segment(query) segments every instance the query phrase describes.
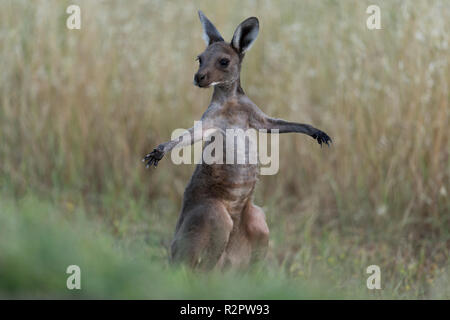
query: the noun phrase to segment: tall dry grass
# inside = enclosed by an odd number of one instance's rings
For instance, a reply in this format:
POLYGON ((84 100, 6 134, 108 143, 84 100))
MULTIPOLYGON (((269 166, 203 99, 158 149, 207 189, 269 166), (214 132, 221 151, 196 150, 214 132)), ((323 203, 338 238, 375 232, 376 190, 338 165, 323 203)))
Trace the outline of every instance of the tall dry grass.
MULTIPOLYGON (((280 138, 280 172, 275 176, 262 177, 256 192, 256 203, 265 207, 273 234, 269 259, 291 270, 312 268, 302 261, 316 253, 327 254, 314 239, 323 239, 342 248, 330 250, 336 255, 366 257, 360 261, 375 261, 383 266, 412 265, 414 280, 433 279, 433 272, 446 262, 450 240, 450 171, 449 106, 450 74, 449 53, 450 7, 446 0, 425 1, 231 1, 226 2, 196 1, 1 1, 0 8, 0 179, 2 186, 20 195, 33 190, 42 194, 66 193, 71 202, 95 203, 104 194, 111 195, 110 205, 126 216, 127 210, 117 201, 124 198, 140 199, 148 206, 150 215, 160 215, 171 226, 176 218, 184 187, 193 167, 175 165, 165 158, 156 170, 145 171, 140 159, 156 145, 168 139, 173 129, 191 127, 207 106, 212 92, 193 87, 192 80, 197 65, 194 59, 204 48, 196 9, 202 9, 229 41, 238 22, 255 14, 260 20, 261 28, 257 41, 245 58, 242 73, 243 86, 250 98, 268 114, 294 121, 310 123, 328 133, 334 140, 333 147, 323 149, 305 136, 285 135, 280 138), (70 2, 79 4, 82 11, 82 26, 80 31, 67 29, 65 9, 70 2), (373 2, 381 7, 382 30, 369 31, 366 27, 366 7, 373 2)), ((163 233, 168 240, 172 229, 163 233)))

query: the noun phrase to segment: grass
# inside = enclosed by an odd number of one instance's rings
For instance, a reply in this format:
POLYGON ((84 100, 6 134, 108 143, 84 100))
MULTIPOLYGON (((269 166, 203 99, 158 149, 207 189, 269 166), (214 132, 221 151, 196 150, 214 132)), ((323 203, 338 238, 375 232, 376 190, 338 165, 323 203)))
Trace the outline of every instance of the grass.
POLYGON ((404 2, 398 1, 352 1, 242 2, 231 0, 226 5, 204 1, 133 1, 132 5, 117 1, 70 1, 81 5, 82 30, 68 30, 65 26, 67 1, 1 1, 0 8, 0 280, 0 297, 223 298, 309 298, 313 297, 378 298, 449 298, 450 197, 449 76, 450 9, 445 0, 404 2), (194 59, 204 48, 196 9, 202 9, 229 41, 237 24, 251 14, 260 18, 261 28, 257 41, 245 58, 242 73, 243 90, 269 115, 311 124, 326 131, 335 141, 331 149, 320 149, 311 139, 296 135, 280 136, 280 171, 277 175, 260 177, 254 201, 265 210, 271 231, 270 250, 264 266, 246 273, 201 275, 167 266, 168 249, 180 207, 182 195, 193 166, 176 166, 165 158, 156 170, 145 171, 140 158, 162 141, 167 141, 173 129, 193 126, 209 102, 211 92, 194 88, 191 81, 197 65, 194 59), (65 289, 66 266, 79 263, 85 276, 80 293, 65 289), (366 267, 372 264, 381 266, 383 290, 373 292, 366 289, 366 267), (366 6, 376 3, 381 7, 382 30, 369 31, 366 27, 366 6))
POLYGON ((162 249, 157 239, 136 236, 122 241, 101 223, 90 221, 82 210, 75 208, 71 212, 32 196, 26 196, 18 202, 2 199, 0 221, 5 231, 0 236, 0 267, 3 275, 0 279, 0 297, 17 298, 143 298, 163 299, 198 298, 216 298, 240 299, 251 298, 266 299, 283 298, 287 299, 300 298, 335 298, 343 296, 331 288, 325 290, 321 288, 318 282, 306 284, 298 280, 293 282, 285 275, 259 267, 245 273, 225 273, 197 274, 184 268, 171 268, 166 262, 166 252, 162 249), (81 269, 81 291, 71 291, 66 288, 66 267, 76 263, 81 269))

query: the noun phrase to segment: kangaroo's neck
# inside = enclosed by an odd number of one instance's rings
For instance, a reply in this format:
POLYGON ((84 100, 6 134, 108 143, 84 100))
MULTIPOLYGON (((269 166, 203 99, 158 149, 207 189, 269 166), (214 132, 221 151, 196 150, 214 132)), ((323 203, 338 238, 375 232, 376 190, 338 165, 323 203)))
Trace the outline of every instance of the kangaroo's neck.
POLYGON ((240 84, 240 78, 238 78, 238 79, 230 83, 224 83, 218 84, 214 86, 214 90, 211 102, 215 102, 221 104, 228 100, 236 97, 240 95, 245 95, 245 94, 240 84))

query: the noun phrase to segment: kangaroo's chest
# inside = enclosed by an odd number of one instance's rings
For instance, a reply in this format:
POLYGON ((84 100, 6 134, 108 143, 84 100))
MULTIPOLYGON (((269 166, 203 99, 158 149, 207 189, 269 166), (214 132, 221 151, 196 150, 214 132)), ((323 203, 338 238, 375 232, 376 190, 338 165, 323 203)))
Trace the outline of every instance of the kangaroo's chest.
POLYGON ((225 164, 258 164, 257 144, 258 140, 258 132, 254 129, 250 127, 249 112, 248 107, 242 104, 234 102, 229 102, 222 105, 216 105, 210 116, 210 125, 212 129, 208 132, 211 133, 206 140, 204 149, 204 153, 207 157, 211 151, 215 152, 216 159, 219 158, 225 164))

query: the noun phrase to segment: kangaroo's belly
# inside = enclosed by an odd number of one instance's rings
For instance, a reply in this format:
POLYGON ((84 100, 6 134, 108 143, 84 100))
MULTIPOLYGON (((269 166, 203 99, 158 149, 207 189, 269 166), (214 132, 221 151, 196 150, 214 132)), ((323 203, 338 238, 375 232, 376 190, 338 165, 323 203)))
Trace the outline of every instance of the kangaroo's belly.
POLYGON ((186 189, 185 196, 189 192, 189 198, 199 201, 205 198, 212 198, 219 199, 227 208, 232 217, 241 212, 245 204, 252 194, 259 175, 259 169, 255 137, 250 133, 240 128, 231 129, 219 129, 212 132, 214 132, 204 146, 202 156, 202 163, 197 166, 189 183, 186 189))
POLYGON ((233 219, 242 212, 247 202, 251 197, 257 181, 258 181, 259 169, 258 165, 242 164, 244 165, 214 164, 210 165, 204 164, 198 164, 185 192, 185 200, 189 199, 190 202, 199 202, 207 198, 212 198, 220 200, 226 207, 233 219))

